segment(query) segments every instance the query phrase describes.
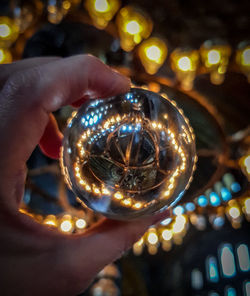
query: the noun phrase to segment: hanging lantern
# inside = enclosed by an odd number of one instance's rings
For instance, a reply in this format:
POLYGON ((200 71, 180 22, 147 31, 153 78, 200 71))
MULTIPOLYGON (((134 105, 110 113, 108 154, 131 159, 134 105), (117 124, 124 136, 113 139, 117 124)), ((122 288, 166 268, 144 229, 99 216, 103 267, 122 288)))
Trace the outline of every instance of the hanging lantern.
POLYGON ((15 24, 14 20, 8 17, 4 16, 2 17, 0 17, 0 47, 5 48, 7 48, 17 39, 19 32, 18 26, 15 24))
POLYGON ((120 0, 88 0, 85 2, 85 6, 96 27, 100 29, 104 29, 108 24, 108 23, 113 17, 118 10, 120 6, 121 5, 120 0))
POLYGON ((238 65, 240 69, 247 77, 249 84, 250 82, 250 42, 243 42, 239 44, 238 49, 236 55, 236 62, 238 65))
POLYGON ((203 63, 205 67, 210 73, 210 79, 212 83, 217 85, 223 83, 224 79, 224 75, 227 69, 228 64, 230 55, 231 55, 231 50, 230 46, 220 41, 214 41, 208 40, 201 46, 200 51, 201 56, 203 63))
POLYGON ((191 90, 193 86, 193 82, 195 78, 196 73, 199 61, 199 55, 197 51, 196 50, 180 49, 176 49, 171 55, 171 66, 181 84, 181 87, 185 90, 191 90))
POLYGON ((126 6, 120 10, 118 14, 116 19, 119 33, 121 41, 121 47, 126 51, 131 51, 135 45, 139 44, 143 39, 148 38, 152 31, 153 24, 150 18, 145 13, 140 10, 130 6, 126 6))
POLYGON ((162 39, 155 37, 150 37, 150 38, 142 42, 142 43, 139 48, 138 52, 141 62, 143 65, 145 69, 148 74, 155 74, 162 65, 164 62, 167 56, 167 48, 166 44, 162 39))
POLYGON ((0 64, 2 64, 11 63, 12 61, 12 57, 11 52, 7 49, 0 49, 0 64))

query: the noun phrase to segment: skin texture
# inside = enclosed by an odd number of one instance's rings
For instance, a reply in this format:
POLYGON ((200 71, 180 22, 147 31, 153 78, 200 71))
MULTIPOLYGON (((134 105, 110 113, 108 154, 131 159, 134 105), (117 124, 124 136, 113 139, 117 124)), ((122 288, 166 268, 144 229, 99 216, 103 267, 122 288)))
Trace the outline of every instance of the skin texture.
POLYGON ((51 113, 64 105, 72 105, 79 106, 83 101, 92 97, 107 97, 128 91, 130 87, 130 80, 112 70, 96 58, 88 55, 81 55, 63 59, 59 58, 35 58, 14 63, 0 66, 0 235, 0 279, 1 295, 37 295, 72 295, 76 295, 86 289, 94 277, 104 266, 117 259, 137 241, 150 225, 154 224, 167 216, 167 212, 134 222, 123 222, 104 219, 81 235, 66 235, 37 223, 27 216, 18 211, 23 194, 26 175, 26 162, 38 143, 44 153, 53 158, 58 158, 62 137, 55 120, 51 113))

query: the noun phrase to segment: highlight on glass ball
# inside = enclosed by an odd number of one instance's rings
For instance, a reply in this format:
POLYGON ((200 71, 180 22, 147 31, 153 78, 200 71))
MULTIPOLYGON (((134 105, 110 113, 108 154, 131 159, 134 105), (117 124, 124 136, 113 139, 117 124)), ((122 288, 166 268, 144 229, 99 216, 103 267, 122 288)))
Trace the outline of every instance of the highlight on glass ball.
POLYGON ((165 95, 138 88, 132 88, 128 93, 104 99, 91 100, 84 104, 77 112, 73 112, 65 132, 61 155, 61 165, 65 180, 68 185, 80 201, 93 210, 113 219, 126 220, 147 216, 174 205, 178 202, 190 184, 196 161, 195 142, 194 134, 188 120, 184 115, 182 110, 177 107, 175 101, 169 99, 165 95))

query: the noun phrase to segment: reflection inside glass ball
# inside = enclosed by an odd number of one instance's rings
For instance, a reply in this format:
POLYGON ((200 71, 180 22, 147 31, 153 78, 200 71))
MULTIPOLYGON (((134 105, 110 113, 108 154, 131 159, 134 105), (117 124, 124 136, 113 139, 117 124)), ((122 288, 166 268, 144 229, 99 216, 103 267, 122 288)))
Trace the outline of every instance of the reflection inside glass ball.
POLYGON ((61 166, 67 183, 81 202, 90 208, 110 218, 126 220, 152 214, 164 208, 171 206, 179 200, 189 185, 195 166, 196 159, 194 134, 181 109, 177 107, 174 101, 170 101, 165 95, 161 95, 142 89, 132 88, 130 92, 103 100, 100 99, 89 101, 80 108, 78 112, 73 113, 66 130, 62 149, 61 166))

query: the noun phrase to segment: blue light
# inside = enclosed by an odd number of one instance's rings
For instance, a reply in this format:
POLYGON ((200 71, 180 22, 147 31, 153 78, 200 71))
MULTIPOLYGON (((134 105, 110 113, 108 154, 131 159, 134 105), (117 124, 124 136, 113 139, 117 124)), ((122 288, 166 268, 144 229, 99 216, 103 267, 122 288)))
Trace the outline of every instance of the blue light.
POLYGON ((229 201, 232 197, 231 193, 230 192, 226 187, 222 187, 221 190, 221 196, 224 202, 225 201, 229 201))
POLYGON ((163 220, 163 222, 162 220, 160 224, 165 226, 169 224, 172 220, 172 218, 167 218, 163 220))
POLYGON ((231 184, 231 190, 235 193, 239 192, 241 189, 241 187, 239 183, 237 182, 235 182, 231 184))
POLYGON ((131 100, 133 98, 133 94, 131 93, 127 93, 126 95, 126 99, 129 100, 131 100))
POLYGON ((132 132, 132 126, 130 124, 128 128, 130 132, 131 130, 132 132))
POLYGON ((72 120, 71 120, 68 125, 69 129, 72 125, 72 120))
POLYGON ((90 117, 90 115, 87 115, 86 117, 87 121, 90 117))
POLYGON ((123 125, 122 128, 123 131, 126 131, 127 127, 126 125, 123 125))
POLYGON ((210 197, 210 201, 211 205, 215 207, 220 205, 220 198, 217 193, 213 192, 211 192, 209 196, 210 197))
POLYGON ((85 126, 87 127, 89 123, 87 122, 89 121, 85 121, 85 126))
POLYGON ((225 222, 225 219, 223 217, 219 216, 220 217, 216 217, 213 222, 214 226, 217 228, 219 228, 223 226, 225 222))
POLYGON ((95 124, 98 120, 98 116, 96 114, 93 119, 94 121, 95 124))
POLYGON ((206 260, 206 267, 207 277, 208 281, 215 283, 217 283, 219 280, 219 274, 218 269, 217 262, 215 257, 208 257, 206 260))
POLYGON ((186 205, 186 210, 189 211, 194 211, 195 209, 195 204, 191 202, 188 202, 186 205))
POLYGON ((81 120, 82 124, 84 124, 85 120, 85 118, 83 116, 81 120))
POLYGON ((93 118, 90 118, 89 123, 91 125, 93 125, 94 121, 93 123, 93 118))
POLYGON ((184 208, 182 206, 178 206, 176 207, 175 207, 173 211, 174 215, 177 215, 175 216, 180 215, 182 215, 184 212, 184 208))
POLYGON ((220 261, 222 273, 224 277, 229 278, 235 276, 236 272, 236 268, 233 251, 231 244, 224 244, 220 249, 219 255, 220 257, 220 261))
POLYGON ((206 207, 208 205, 208 201, 206 197, 204 195, 200 195, 202 196, 199 196, 197 202, 200 207, 206 207))
POLYGON ((228 287, 227 289, 226 287, 226 291, 225 295, 228 296, 236 296, 237 294, 236 295, 236 290, 233 288, 232 287, 228 287))

